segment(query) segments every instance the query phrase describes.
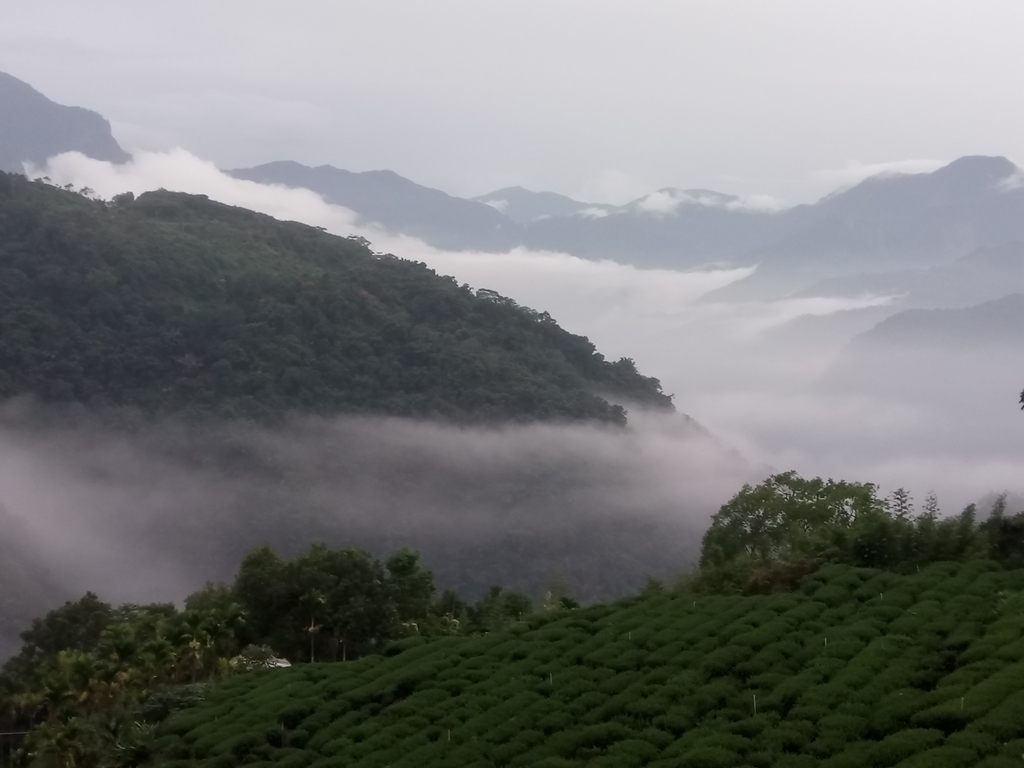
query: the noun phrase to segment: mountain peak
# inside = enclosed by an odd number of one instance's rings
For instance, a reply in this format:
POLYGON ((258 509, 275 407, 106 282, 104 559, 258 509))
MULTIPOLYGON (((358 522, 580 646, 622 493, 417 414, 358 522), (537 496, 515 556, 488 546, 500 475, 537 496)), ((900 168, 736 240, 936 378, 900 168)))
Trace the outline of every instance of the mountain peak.
POLYGON ((473 201, 483 203, 497 210, 518 224, 526 224, 546 218, 572 215, 589 208, 590 204, 581 202, 555 192, 535 192, 519 185, 500 189, 482 196, 471 198, 473 201))
POLYGON ((95 159, 117 162, 126 162, 130 157, 113 138, 109 122, 99 114, 84 108, 58 105, 28 84, 9 74, 0 72, 0 169, 20 173, 25 162, 41 165, 50 157, 67 151, 77 151, 95 159))
POLYGON ((957 184, 986 185, 1001 181, 1019 172, 1019 168, 1007 158, 1000 156, 966 156, 957 159, 930 174, 932 178, 947 180, 957 184))

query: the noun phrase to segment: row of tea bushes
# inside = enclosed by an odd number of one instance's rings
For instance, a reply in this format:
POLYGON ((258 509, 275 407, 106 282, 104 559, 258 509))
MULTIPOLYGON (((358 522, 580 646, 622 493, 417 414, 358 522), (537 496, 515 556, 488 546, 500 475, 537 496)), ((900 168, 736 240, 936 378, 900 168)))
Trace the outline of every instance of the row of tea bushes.
POLYGON ((410 767, 445 766, 642 766, 803 768, 1018 766, 1024 763, 1024 575, 984 560, 964 564, 936 564, 910 576, 845 566, 824 567, 796 593, 747 597, 661 593, 535 620, 506 632, 483 636, 402 641, 384 657, 255 673, 227 682, 208 701, 169 720, 158 742, 161 765, 172 766, 410 767))

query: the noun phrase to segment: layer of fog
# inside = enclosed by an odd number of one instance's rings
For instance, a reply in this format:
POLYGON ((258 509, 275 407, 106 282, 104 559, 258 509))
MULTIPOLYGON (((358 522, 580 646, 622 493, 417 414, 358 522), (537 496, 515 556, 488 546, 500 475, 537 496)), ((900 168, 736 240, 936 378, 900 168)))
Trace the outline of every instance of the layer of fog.
MULTIPOLYGON (((495 289, 530 307, 550 313, 568 330, 588 336, 607 357, 631 356, 645 374, 658 376, 680 410, 694 417, 722 442, 737 449, 751 466, 878 483, 885 492, 904 485, 920 498, 933 489, 947 512, 994 490, 1019 489, 1019 469, 1024 455, 1014 400, 1024 379, 1024 369, 1014 361, 978 359, 946 362, 914 392, 820 386, 821 377, 832 366, 848 340, 894 311, 885 295, 843 299, 809 297, 762 303, 722 304, 697 303, 699 297, 747 274, 744 270, 709 269, 691 272, 644 270, 608 262, 592 262, 561 254, 517 250, 506 254, 444 253, 411 238, 395 237, 304 190, 290 190, 233 179, 183 151, 139 155, 128 165, 115 167, 72 154, 53 159, 44 173, 56 183, 90 188, 105 199, 128 189, 138 193, 159 187, 209 195, 213 199, 371 239, 375 249, 422 261, 475 287, 495 289)), ((727 461, 711 468, 700 463, 704 452, 665 441, 659 428, 636 417, 631 433, 593 435, 584 428, 534 427, 535 432, 458 433, 449 470, 459 473, 462 460, 472 461, 482 440, 498 467, 539 460, 538 447, 561 446, 549 462, 601 468, 574 491, 589 500, 618 498, 609 508, 626 520, 669 519, 683 509, 686 520, 703 519, 739 487, 741 471, 727 461)), ((168 488, 197 487, 197 500, 205 500, 208 482, 214 499, 230 482, 215 478, 196 484, 190 476, 170 482, 142 481, 133 492, 164 499, 168 488)), ((890 360, 876 376, 892 380, 919 375, 930 362, 890 360)), ((330 507, 335 494, 348 494, 317 476, 307 494, 330 507)), ((286 439, 297 455, 309 452, 316 441, 300 429, 286 439)), ((452 502, 443 513, 460 522, 477 507, 452 502)), ((53 520, 78 491, 46 501, 53 520)), ((24 453, 25 471, 48 455, 50 448, 24 453)), ((25 490, 18 508, 31 517, 40 507, 25 490)), ((360 492, 368 499, 388 489, 385 483, 360 492)), ((418 428, 390 425, 413 441, 418 428)), ((255 442, 274 442, 274 435, 251 435, 255 442)), ((541 498, 530 498, 534 509, 549 509, 541 498)), ((351 528, 352 538, 369 533, 358 525, 351 528)), ((402 499, 420 499, 420 487, 402 499)), ((462 538, 452 533, 452 546, 462 546, 462 538)), ((140 473, 140 477, 163 477, 162 472, 140 473)), ((425 519, 441 519, 432 507, 425 519)), ((121 485, 103 485, 104 495, 121 485)))
POLYGON ((635 413, 631 426, 547 424, 470 428, 397 418, 344 417, 296 419, 272 429, 244 423, 188 424, 172 420, 112 429, 109 421, 73 408, 61 412, 26 401, 13 401, 0 408, 0 497, 11 515, 24 521, 29 538, 43 554, 57 585, 80 592, 92 588, 111 600, 178 600, 208 579, 230 579, 246 549, 266 542, 286 553, 296 553, 318 540, 337 546, 362 546, 381 556, 405 545, 419 549, 441 584, 472 596, 494 582, 537 594, 546 579, 558 578, 588 599, 620 595, 640 588, 647 573, 668 578, 692 562, 711 512, 738 484, 755 476, 749 466, 683 417, 635 413))

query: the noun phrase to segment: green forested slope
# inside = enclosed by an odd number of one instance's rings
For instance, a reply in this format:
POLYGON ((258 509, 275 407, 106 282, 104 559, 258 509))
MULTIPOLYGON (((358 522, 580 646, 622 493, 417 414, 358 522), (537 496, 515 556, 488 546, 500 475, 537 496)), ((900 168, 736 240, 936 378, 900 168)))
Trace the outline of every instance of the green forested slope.
POLYGON ((17 176, 0 175, 0 397, 29 393, 45 400, 137 407, 148 413, 178 412, 261 418, 288 411, 365 412, 491 420, 514 418, 590 418, 623 422, 625 413, 600 395, 671 408, 656 380, 638 375, 630 360, 607 363, 587 339, 564 332, 553 320, 488 291, 475 292, 414 262, 373 254, 363 241, 335 237, 310 227, 215 203, 204 198, 160 191, 107 204, 17 176))
POLYGON ((173 716, 161 731, 159 764, 169 766, 416 766, 754 766, 767 768, 892 766, 929 768, 982 765, 992 768, 1020 765, 1024 746, 1024 570, 1007 570, 989 560, 938 564, 908 575, 841 565, 825 566, 794 593, 756 596, 657 593, 618 604, 534 618, 506 633, 403 642, 389 656, 241 675, 214 690, 206 702, 173 716))

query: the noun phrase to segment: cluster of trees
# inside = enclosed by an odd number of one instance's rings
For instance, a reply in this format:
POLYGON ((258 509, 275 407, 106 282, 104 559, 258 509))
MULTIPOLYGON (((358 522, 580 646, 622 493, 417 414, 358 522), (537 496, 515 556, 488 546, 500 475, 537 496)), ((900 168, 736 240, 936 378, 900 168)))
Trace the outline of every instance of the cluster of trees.
POLYGON ((175 413, 268 419, 286 412, 363 412, 442 417, 461 420, 588 419, 624 423, 625 411, 601 395, 667 409, 673 407, 655 379, 640 375, 630 359, 607 362, 587 339, 564 332, 548 314, 535 312, 489 290, 474 291, 417 263, 372 252, 362 238, 338 238, 314 228, 215 203, 203 197, 161 191, 104 202, 11 174, 0 176, 0 398, 29 393, 43 400, 134 407, 146 413, 175 413))
MULTIPOLYGON (((110 606, 91 593, 44 615, 22 634, 23 647, 0 671, 0 731, 32 730, 21 752, 26 765, 135 766, 150 748, 153 726, 171 711, 202 698, 205 685, 245 672, 289 662, 345 661, 382 650, 400 638, 480 634, 509 627, 534 613, 534 604, 527 596, 495 586, 473 605, 448 590, 437 596, 432 573, 422 568, 416 552, 402 548, 383 562, 358 549, 333 550, 319 544, 294 559, 286 559, 265 546, 247 554, 232 584, 210 584, 186 598, 183 611, 170 604, 110 606)), ((547 612, 578 606, 569 596, 549 595, 542 608, 547 612)))
POLYGON ((418 553, 404 547, 383 562, 356 548, 336 550, 318 544, 296 559, 286 559, 265 546, 252 550, 244 559, 232 585, 209 585, 186 599, 186 608, 212 608, 239 604, 247 617, 238 634, 241 643, 269 646, 292 661, 343 661, 383 650, 392 641, 400 637, 454 635, 499 630, 535 610, 528 596, 496 586, 472 606, 449 589, 437 595, 432 572, 421 568, 418 553))
POLYGON ((934 562, 989 558, 1013 567, 1024 566, 1024 513, 1007 515, 1005 495, 999 497, 987 518, 979 523, 976 506, 972 503, 955 516, 942 517, 935 494, 929 494, 918 512, 909 493, 902 487, 885 499, 874 484, 802 478, 793 471, 774 475, 756 486, 746 485, 717 512, 703 539, 699 572, 693 584, 704 588, 758 591, 794 588, 802 579, 826 563, 841 562, 867 567, 906 570, 934 562))
POLYGON ((194 683, 225 677, 234 670, 264 661, 258 656, 249 662, 240 653, 236 632, 244 616, 236 604, 221 610, 176 610, 173 605, 127 605, 115 608, 91 594, 47 614, 22 634, 23 650, 5 664, 0 679, 4 710, 0 723, 8 731, 32 730, 21 751, 25 765, 82 766, 92 765, 133 766, 145 757, 153 714, 194 700, 199 695, 194 683), (166 686, 169 696, 159 694, 166 686))
POLYGON ((794 592, 765 595, 680 593, 664 590, 616 604, 551 615, 537 615, 508 632, 428 642, 414 637, 399 642, 386 653, 345 665, 308 665, 279 674, 233 678, 199 706, 172 716, 161 729, 155 764, 170 768, 208 768, 239 764, 381 766, 408 768, 457 765, 636 768, 703 767, 803 768, 813 766, 947 768, 1018 765, 1024 742, 1024 701, 1020 694, 1019 656, 1024 637, 1024 570, 1006 569, 991 561, 933 564, 906 574, 841 565, 824 566, 794 592))

